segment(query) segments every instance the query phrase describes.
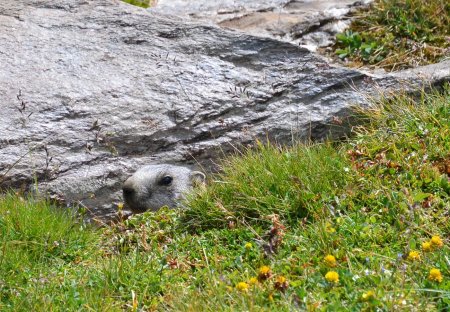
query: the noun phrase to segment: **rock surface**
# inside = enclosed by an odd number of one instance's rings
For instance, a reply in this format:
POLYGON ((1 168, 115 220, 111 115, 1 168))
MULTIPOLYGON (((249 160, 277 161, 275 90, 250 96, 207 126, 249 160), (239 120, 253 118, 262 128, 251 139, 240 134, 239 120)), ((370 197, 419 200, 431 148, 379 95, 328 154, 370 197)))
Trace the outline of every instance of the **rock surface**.
MULTIPOLYGON (((266 138, 285 143, 308 137, 320 138, 328 133, 329 124, 346 114, 350 105, 366 103, 357 89, 369 91, 375 88, 395 88, 399 86, 398 78, 407 79, 410 85, 417 85, 421 80, 409 72, 377 77, 354 70, 330 65, 322 58, 298 46, 268 38, 260 38, 157 14, 113 0, 3 0, 0 4, 0 124, 0 187, 29 188, 37 182, 40 191, 61 199, 68 205, 83 205, 94 215, 107 219, 115 214, 118 202, 122 201, 120 188, 124 180, 140 166, 155 163, 200 164, 210 169, 218 156, 242 144, 252 143, 255 138, 266 138)), ((448 80, 450 64, 439 64, 440 71, 420 74, 433 82, 448 80)))
POLYGON ((238 30, 253 35, 270 37, 300 45, 313 51, 320 47, 324 47, 334 44, 335 33, 342 32, 350 23, 350 13, 359 8, 367 6, 372 0, 357 1, 353 0, 265 0, 259 1, 237 0, 159 0, 154 7, 149 8, 150 11, 166 14, 172 14, 182 17, 204 22, 208 21, 222 27, 238 30))

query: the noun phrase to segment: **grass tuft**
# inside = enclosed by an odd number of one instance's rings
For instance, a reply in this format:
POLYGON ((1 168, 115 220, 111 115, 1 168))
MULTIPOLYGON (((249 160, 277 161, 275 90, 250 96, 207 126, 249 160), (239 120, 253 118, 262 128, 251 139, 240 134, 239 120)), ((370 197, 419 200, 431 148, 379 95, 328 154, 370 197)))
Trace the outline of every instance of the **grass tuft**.
POLYGON ((293 148, 281 147, 259 142, 256 149, 248 149, 242 154, 238 154, 226 160, 222 166, 222 172, 210 186, 192 198, 188 203, 189 208, 185 211, 183 223, 191 228, 200 228, 204 229, 226 227, 229 223, 241 222, 270 224, 270 215, 277 214, 291 224, 296 222, 300 219, 322 213, 328 214, 327 210, 330 209, 335 197, 347 185, 349 178, 347 172, 350 165, 348 161, 335 150, 331 144, 299 145, 293 148))
POLYGON ((417 0, 376 0, 368 10, 359 13, 347 31, 337 35, 336 53, 340 58, 349 60, 352 66, 370 65, 390 70, 398 70, 438 62, 450 56, 450 3, 445 0, 431 0, 427 1, 417 0))

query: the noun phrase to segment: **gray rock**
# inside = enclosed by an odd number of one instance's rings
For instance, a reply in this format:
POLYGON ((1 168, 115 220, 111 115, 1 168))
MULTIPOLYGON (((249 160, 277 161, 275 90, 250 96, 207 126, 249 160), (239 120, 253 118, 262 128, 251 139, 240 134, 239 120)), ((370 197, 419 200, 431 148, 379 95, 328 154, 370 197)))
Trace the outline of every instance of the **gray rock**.
POLYGON ((187 18, 197 21, 208 22, 256 36, 264 36, 298 44, 313 51, 320 47, 325 47, 335 43, 335 33, 342 32, 350 23, 350 14, 357 9, 368 6, 373 0, 356 1, 352 0, 314 0, 310 1, 298 0, 266 0, 260 1, 232 0, 160 0, 153 7, 149 8, 150 11, 159 13, 176 15, 183 18, 187 18))
MULTIPOLYGON (((107 219, 113 216, 122 197, 122 184, 137 168, 148 164, 165 163, 203 166, 207 170, 213 168, 216 159, 241 145, 252 144, 257 137, 287 144, 298 139, 321 138, 328 134, 331 124, 348 113, 349 106, 356 103, 365 104, 365 97, 355 90, 369 91, 379 88, 399 88, 399 78, 406 80, 410 87, 423 81, 410 73, 406 76, 369 75, 359 71, 330 65, 322 58, 300 47, 268 38, 260 38, 157 14, 113 0, 2 0, 0 4, 0 124, 0 184, 2 188, 14 187, 28 189, 36 185, 42 194, 48 194, 66 204, 84 206, 93 214, 107 219)), ((431 83, 448 79, 449 62, 438 65, 444 69, 430 75, 431 83)))

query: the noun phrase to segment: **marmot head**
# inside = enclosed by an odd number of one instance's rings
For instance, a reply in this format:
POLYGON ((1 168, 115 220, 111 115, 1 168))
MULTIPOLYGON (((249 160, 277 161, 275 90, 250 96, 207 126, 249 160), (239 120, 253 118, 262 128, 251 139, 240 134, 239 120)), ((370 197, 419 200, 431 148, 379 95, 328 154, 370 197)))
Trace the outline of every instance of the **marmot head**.
POLYGON ((197 171, 193 171, 185 167, 170 165, 147 165, 138 170, 123 183, 123 194, 124 200, 129 209, 134 213, 141 213, 150 210, 155 211, 164 206, 172 208, 177 206, 178 201, 182 198, 183 194, 191 190, 193 186, 204 183, 205 179, 205 175, 201 172, 197 171))

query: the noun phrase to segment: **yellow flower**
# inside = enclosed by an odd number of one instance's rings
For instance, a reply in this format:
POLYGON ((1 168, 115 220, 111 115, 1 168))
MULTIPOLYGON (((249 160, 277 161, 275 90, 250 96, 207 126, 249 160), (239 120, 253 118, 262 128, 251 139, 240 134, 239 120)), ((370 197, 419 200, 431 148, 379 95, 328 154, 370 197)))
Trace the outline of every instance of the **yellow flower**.
POLYGON ((261 280, 259 281, 265 280, 271 277, 271 271, 269 266, 263 266, 259 269, 258 280, 261 280))
POLYGON ((236 289, 240 291, 244 292, 248 290, 249 286, 246 282, 240 282, 236 285, 236 289))
POLYGON ((428 279, 431 281, 434 281, 439 283, 442 282, 443 278, 441 273, 439 269, 433 268, 432 270, 431 268, 428 279))
POLYGON ((375 293, 372 291, 370 290, 368 291, 362 295, 362 301, 368 301, 374 298, 375 297, 375 293))
POLYGON ((286 278, 283 276, 277 276, 274 286, 274 288, 280 291, 285 291, 288 287, 289 285, 286 278))
POLYGON ((124 203, 120 202, 117 204, 118 210, 122 210, 124 206, 124 203))
POLYGON ((414 251, 410 251, 407 258, 408 260, 413 261, 420 260, 420 256, 419 252, 412 250, 414 251))
POLYGON ((245 244, 245 248, 246 250, 250 250, 252 248, 252 244, 249 242, 245 244))
POLYGON ((332 233, 336 232, 336 230, 333 226, 332 228, 332 224, 328 222, 327 221, 325 229, 327 233, 332 233))
POLYGON ((431 245, 434 247, 442 247, 444 243, 443 242, 441 238, 439 237, 441 236, 432 236, 432 237, 430 241, 431 245))
POLYGON ((327 255, 324 259, 325 264, 329 267, 336 267, 337 263, 336 258, 332 255, 327 255))
POLYGON ((422 250, 425 252, 429 252, 433 249, 432 248, 431 242, 423 242, 422 245, 422 250))
POLYGON ((338 283, 339 281, 339 274, 337 272, 333 271, 330 271, 326 273, 325 278, 328 282, 333 283, 338 283))
POLYGON ((250 285, 254 285, 258 283, 258 279, 256 277, 252 277, 251 279, 250 277, 249 283, 250 285))

